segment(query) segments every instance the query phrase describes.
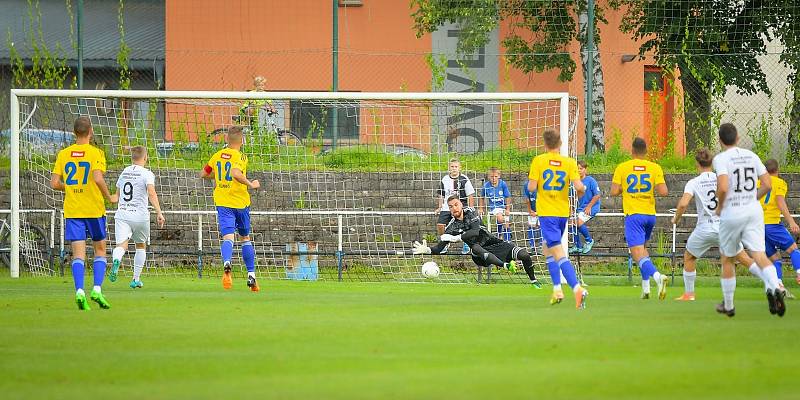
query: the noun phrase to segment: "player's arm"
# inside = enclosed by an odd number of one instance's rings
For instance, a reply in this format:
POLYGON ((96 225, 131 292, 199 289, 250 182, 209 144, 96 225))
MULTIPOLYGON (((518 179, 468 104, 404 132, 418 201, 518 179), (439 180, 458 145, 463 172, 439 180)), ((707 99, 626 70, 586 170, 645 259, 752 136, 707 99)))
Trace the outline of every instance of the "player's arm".
POLYGON ((656 192, 658 195, 663 197, 668 195, 668 188, 666 184, 664 183, 660 183, 656 185, 656 192))
POLYGON ((654 179, 655 186, 655 190, 656 194, 663 197, 668 195, 668 188, 665 182, 663 171, 658 165, 654 179))
POLYGON ((772 184, 770 175, 767 172, 759 176, 760 186, 757 191, 757 198, 760 199, 768 193, 772 188, 772 184))
POLYGON ((98 188, 105 199, 111 203, 116 203, 119 197, 118 193, 111 195, 110 191, 104 179, 104 175, 102 170, 98 169, 94 169, 92 172, 93 179, 98 188))
POLYGON ((211 164, 206 164, 200 172, 200 177, 204 179, 213 179, 213 168, 209 165, 211 164))
POLYGON ((718 201, 718 206, 716 211, 717 215, 720 215, 725 203, 727 192, 729 188, 729 181, 727 173, 717 176, 717 189, 716 193, 718 201))
POLYGON ((800 228, 793 218, 786 202, 785 197, 781 195, 776 195, 776 203, 778 208, 781 212, 785 221, 786 221, 789 226, 790 231, 795 235, 800 234, 800 228))
POLYGON ((241 170, 237 168, 233 168, 231 171, 231 175, 233 179, 242 184, 247 186, 251 189, 258 189, 260 186, 260 182, 257 180, 251 180, 253 181, 248 180, 241 170))
POLYGON ((165 219, 162 212, 160 205, 159 199, 154 184, 148 184, 147 187, 148 197, 150 204, 152 204, 157 214, 157 220, 159 227, 163 227, 165 223, 165 219))
POLYGON ((51 188, 57 191, 63 191, 65 190, 65 186, 62 180, 62 175, 55 173, 51 173, 51 179, 50 184, 51 188))
POLYGON ((599 191, 595 186, 596 193, 590 200, 589 202, 584 209, 584 213, 589 216, 591 216, 591 211, 594 205, 600 200, 601 196, 599 191))
POLYGON ((691 193, 684 192, 676 207, 676 211, 674 216, 672 218, 672 224, 677 225, 680 221, 682 216, 685 212, 693 197, 691 193))
POLYGON ((622 188, 621 184, 622 180, 622 173, 619 167, 615 169, 612 179, 612 182, 610 190, 610 196, 620 196, 622 193, 622 188))

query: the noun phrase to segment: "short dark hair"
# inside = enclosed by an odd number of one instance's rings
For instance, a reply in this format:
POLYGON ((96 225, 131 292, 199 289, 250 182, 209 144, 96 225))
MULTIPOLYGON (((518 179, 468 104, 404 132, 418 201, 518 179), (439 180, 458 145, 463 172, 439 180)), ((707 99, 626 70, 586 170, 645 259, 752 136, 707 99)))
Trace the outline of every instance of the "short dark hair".
POLYGON ((73 128, 74 134, 78 137, 85 137, 91 132, 92 126, 90 118, 87 116, 81 116, 75 119, 73 128))
POLYGON ((725 123, 719 126, 719 138, 722 143, 728 146, 735 145, 738 134, 736 127, 731 123, 725 123))
POLYGON ((632 153, 636 155, 643 155, 647 154, 647 144, 646 142, 643 138, 639 137, 635 137, 632 143, 632 153))
POLYGON ((559 134, 555 131, 549 129, 544 131, 543 136, 544 142, 547 149, 550 150, 558 149, 560 147, 560 143, 561 139, 559 134))
POLYGON ((775 173, 779 170, 779 165, 776 159, 770 159, 765 162, 765 166, 767 170, 768 173, 775 173))
POLYGON ((446 200, 446 204, 449 204, 450 201, 456 199, 460 201, 462 201, 457 193, 452 193, 454 194, 449 195, 446 200))
POLYGON ((582 168, 588 168, 588 163, 584 160, 578 160, 576 164, 582 168))
POLYGON ((710 167, 712 164, 713 156, 709 150, 705 148, 701 148, 696 151, 695 155, 695 159, 698 164, 702 167, 710 167))

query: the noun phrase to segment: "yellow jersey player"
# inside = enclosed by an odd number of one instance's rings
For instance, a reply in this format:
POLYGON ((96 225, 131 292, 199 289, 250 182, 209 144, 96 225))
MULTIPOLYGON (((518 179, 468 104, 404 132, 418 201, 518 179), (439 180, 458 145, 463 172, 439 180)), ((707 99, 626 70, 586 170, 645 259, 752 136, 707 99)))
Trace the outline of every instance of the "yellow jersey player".
POLYGON ((90 144, 93 133, 92 125, 89 117, 81 116, 75 120, 73 128, 77 143, 59 151, 51 175, 51 187, 55 190, 65 192, 63 207, 65 222, 65 239, 71 242, 72 260, 71 266, 76 292, 76 303, 80 310, 90 310, 84 291, 84 277, 87 237, 91 237, 94 250, 93 269, 94 286, 89 297, 104 309, 109 309, 110 305, 103 296, 101 289, 107 264, 106 257, 106 212, 104 199, 114 204, 117 200, 119 195, 111 195, 104 179, 106 168, 106 160, 103 152, 90 144))
MULTIPOLYGON (((765 162, 765 166, 772 181, 772 189, 765 194, 760 200, 763 209, 765 229, 765 245, 766 255, 772 260, 775 267, 778 279, 782 281, 783 275, 781 257, 778 250, 789 254, 793 268, 796 272, 796 280, 800 284, 800 252, 792 235, 800 234, 800 228, 791 215, 785 199, 788 189, 788 185, 779 175, 779 166, 777 160, 770 159, 765 162), (789 230, 781 223, 781 215, 788 224, 789 230)), ((787 290, 786 297, 792 298, 787 290)))
POLYGON ((559 304, 564 297, 561 287, 561 275, 563 275, 575 294, 576 308, 584 308, 588 292, 579 284, 574 267, 568 259, 566 251, 562 245, 562 239, 564 235, 570 212, 569 190, 571 182, 578 194, 582 194, 585 188, 580 178, 576 161, 559 153, 561 142, 559 134, 552 130, 546 130, 543 135, 546 153, 537 156, 532 160, 529 173, 528 192, 537 194, 535 207, 544 244, 543 251, 554 287, 551 304, 559 304))
POLYGON ((647 152, 647 144, 643 139, 638 137, 633 140, 632 147, 632 159, 617 166, 612 177, 611 196, 622 196, 623 211, 625 215, 624 222, 624 232, 626 241, 633 259, 639 265, 642 278, 642 299, 648 299, 650 295, 650 277, 654 279, 658 286, 658 295, 661 300, 666 299, 666 288, 668 277, 660 273, 650 259, 646 246, 656 222, 655 195, 666 196, 668 192, 662 168, 657 164, 645 159, 647 152))
POLYGON ((217 212, 219 231, 222 238, 221 253, 224 265, 224 272, 222 282, 223 288, 228 289, 232 288, 231 261, 233 252, 235 233, 239 234, 241 241, 241 255, 248 272, 247 286, 254 292, 260 291, 255 276, 255 250, 250 238, 250 196, 247 189, 257 189, 261 186, 258 180, 251 181, 247 179, 247 157, 240 151, 243 141, 243 127, 235 126, 228 130, 226 139, 227 147, 219 151, 212 156, 201 173, 202 178, 215 180, 215 187, 213 196, 217 212))

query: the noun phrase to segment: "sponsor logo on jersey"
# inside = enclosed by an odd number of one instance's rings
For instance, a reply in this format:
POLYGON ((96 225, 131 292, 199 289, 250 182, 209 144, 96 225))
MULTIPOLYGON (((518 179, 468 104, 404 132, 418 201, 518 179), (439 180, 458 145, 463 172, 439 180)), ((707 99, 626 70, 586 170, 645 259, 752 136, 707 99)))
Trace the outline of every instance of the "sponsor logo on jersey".
POLYGON ((646 171, 646 166, 634 166, 633 169, 635 171, 646 171))
POLYGON ((222 153, 221 156, 222 159, 228 160, 232 158, 232 155, 228 153, 222 153))
POLYGON ((558 167, 562 165, 561 161, 555 160, 549 160, 549 165, 558 167))
POLYGON ((71 153, 71 157, 75 158, 84 157, 85 153, 84 151, 72 151, 71 153))

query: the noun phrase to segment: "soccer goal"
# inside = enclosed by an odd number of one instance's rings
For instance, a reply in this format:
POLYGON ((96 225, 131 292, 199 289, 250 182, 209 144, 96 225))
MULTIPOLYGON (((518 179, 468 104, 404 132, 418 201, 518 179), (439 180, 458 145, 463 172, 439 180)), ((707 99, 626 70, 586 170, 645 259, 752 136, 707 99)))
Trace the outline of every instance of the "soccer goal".
MULTIPOLYGON (((107 163, 106 183, 113 189, 120 171, 129 165, 132 146, 146 146, 167 222, 163 229, 152 223, 145 277, 157 275, 220 276, 219 238, 211 182, 199 178, 199 172, 214 153, 225 145, 225 132, 233 125, 244 126, 247 177, 261 181, 261 189, 251 192, 252 235, 257 255, 257 275, 270 279, 322 279, 423 281, 419 266, 433 258, 442 268, 439 282, 475 282, 476 267, 458 245, 451 246, 448 255, 419 257, 410 255, 413 240, 436 242, 437 202, 450 159, 457 158, 475 190, 476 208, 490 167, 498 168, 512 195, 511 241, 531 249, 541 276, 546 276, 539 244, 528 224, 526 200, 522 194, 531 158, 543 150, 541 133, 549 128, 561 133, 563 154, 575 156, 578 102, 565 93, 402 93, 114 91, 16 89, 11 91, 10 170, 11 194, 9 260, 11 274, 63 274, 63 260, 70 258, 69 244, 64 242, 63 194, 50 189, 50 172, 58 150, 73 143, 72 124, 78 115, 90 116, 93 126, 93 144, 105 152, 107 163)), ((501 272, 493 274, 494 281, 527 282, 523 271, 513 275, 501 272)), ((114 205, 107 205, 109 250, 114 246, 114 205)), ((492 232, 499 228, 490 214, 483 210, 484 220, 492 232)), ((131 259, 124 259, 121 274, 130 274, 131 259)), ((245 274, 240 258, 234 272, 245 274)))

